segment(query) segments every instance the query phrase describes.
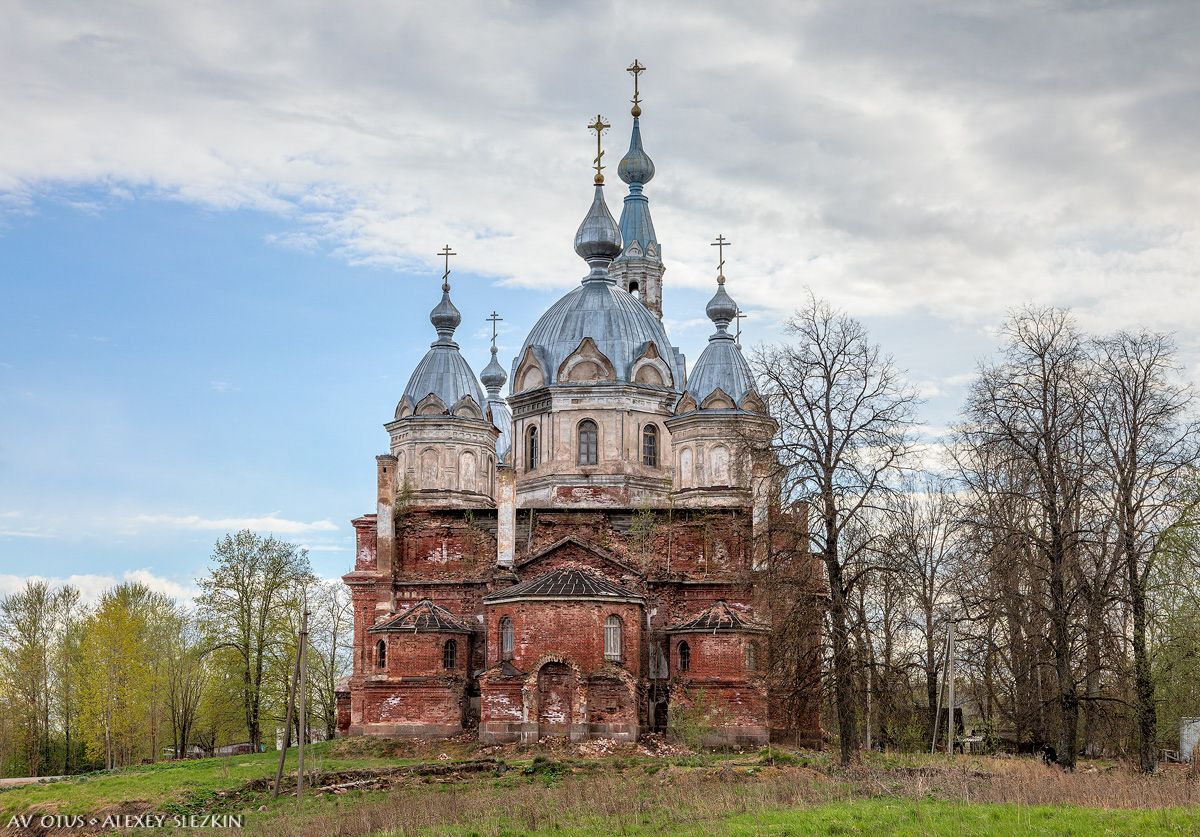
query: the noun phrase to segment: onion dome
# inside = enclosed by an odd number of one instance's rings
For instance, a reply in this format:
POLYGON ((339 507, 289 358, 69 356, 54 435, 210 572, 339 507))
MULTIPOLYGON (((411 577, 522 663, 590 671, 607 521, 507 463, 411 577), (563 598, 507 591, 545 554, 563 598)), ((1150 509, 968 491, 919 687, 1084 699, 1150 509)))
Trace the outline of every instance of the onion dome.
POLYGON ((406 398, 412 410, 430 395, 436 396, 449 413, 465 398, 472 399, 478 412, 482 415, 484 402, 483 393, 472 369, 460 353, 458 344, 452 339, 455 330, 461 321, 461 315, 450 299, 448 282, 443 282, 441 300, 430 313, 430 320, 439 335, 414 370, 404 391, 401 406, 406 398))
POLYGON ((618 174, 622 181, 631 185, 643 185, 649 182, 654 177, 655 169, 653 162, 643 149, 640 131, 639 119, 635 117, 632 130, 630 145, 626 154, 619 163, 618 174))
POLYGON ((706 313, 716 327, 716 331, 709 339, 709 343, 696 362, 688 379, 687 390, 699 406, 713 393, 719 389, 732 399, 735 404, 740 404, 746 395, 755 391, 752 372, 733 336, 727 332, 729 324, 738 313, 738 306, 726 292, 724 286, 724 275, 718 276, 718 290, 706 307, 706 313))
POLYGON ((480 378, 487 390, 487 405, 491 412, 492 422, 501 435, 496 439, 497 462, 505 462, 512 446, 512 412, 506 400, 501 396, 500 391, 507 379, 507 375, 497 360, 497 349, 494 344, 491 349, 491 360, 481 373, 480 378))
POLYGON ((574 244, 575 252, 592 266, 592 273, 588 278, 602 278, 607 280, 607 266, 621 251, 621 233, 606 204, 602 185, 596 185, 593 202, 576 233, 574 244), (598 275, 598 268, 603 268, 604 273, 602 277, 598 275))
POLYGON ((623 258, 627 258, 632 247, 637 254, 657 256, 658 245, 647 198, 643 192, 643 187, 654 175, 654 165, 642 148, 639 123, 635 117, 629 151, 621 161, 618 172, 622 180, 629 184, 629 192, 624 199, 620 221, 620 229, 625 250, 623 258))

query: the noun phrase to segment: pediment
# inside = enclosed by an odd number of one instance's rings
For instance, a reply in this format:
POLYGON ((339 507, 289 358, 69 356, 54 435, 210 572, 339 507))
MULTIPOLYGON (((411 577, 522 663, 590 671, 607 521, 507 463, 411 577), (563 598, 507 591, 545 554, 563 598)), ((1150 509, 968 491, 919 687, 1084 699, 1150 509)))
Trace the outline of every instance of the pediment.
POLYGON ((680 415, 697 409, 697 403, 694 398, 690 393, 685 393, 679 401, 674 411, 675 415, 680 415))
POLYGON ((537 388, 546 385, 546 374, 544 369, 535 354, 532 346, 528 346, 518 364, 514 377, 514 392, 519 392, 537 388))
POLYGON ((467 395, 460 399, 453 407, 451 411, 454 416, 459 417, 479 419, 483 419, 483 414, 481 409, 477 402, 471 396, 467 395))
POLYGON ((515 568, 522 577, 531 577, 562 568, 586 569, 597 572, 618 583, 641 579, 643 575, 638 569, 626 563, 609 551, 589 541, 572 536, 566 536, 516 563, 515 568))
POLYGON ((736 406, 731 396, 724 392, 724 390, 718 387, 703 400, 700 405, 701 409, 735 409, 736 406))
POLYGON ((610 359, 599 350, 591 337, 584 337, 577 348, 563 361, 557 371, 556 379, 560 382, 572 382, 583 383, 599 381, 612 381, 616 379, 615 369, 610 359))
POLYGON ((765 404, 759 396, 754 392, 750 390, 743 398, 739 405, 740 409, 750 412, 765 414, 768 412, 765 404))
POLYGON ((633 363, 630 372, 629 379, 634 382, 654 386, 673 386, 673 377, 670 367, 662 358, 658 348, 653 341, 649 341, 644 346, 641 353, 633 363))
POLYGON ((413 413, 417 415, 443 415, 447 413, 448 409, 444 402, 434 393, 430 393, 418 402, 413 413))

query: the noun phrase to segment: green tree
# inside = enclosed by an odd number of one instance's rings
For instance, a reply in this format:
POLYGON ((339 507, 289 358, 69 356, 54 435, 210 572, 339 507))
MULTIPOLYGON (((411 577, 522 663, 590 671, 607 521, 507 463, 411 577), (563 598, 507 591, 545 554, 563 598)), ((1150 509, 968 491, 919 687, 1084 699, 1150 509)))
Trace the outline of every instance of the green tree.
POLYGON ((214 565, 207 576, 198 580, 202 592, 197 598, 198 612, 209 647, 213 651, 229 650, 230 654, 217 657, 213 661, 226 660, 234 666, 239 684, 239 701, 250 743, 258 748, 262 741, 261 722, 270 660, 288 638, 288 616, 297 610, 300 593, 313 579, 306 551, 292 544, 244 530, 232 536, 227 535, 216 543, 213 554, 214 565))

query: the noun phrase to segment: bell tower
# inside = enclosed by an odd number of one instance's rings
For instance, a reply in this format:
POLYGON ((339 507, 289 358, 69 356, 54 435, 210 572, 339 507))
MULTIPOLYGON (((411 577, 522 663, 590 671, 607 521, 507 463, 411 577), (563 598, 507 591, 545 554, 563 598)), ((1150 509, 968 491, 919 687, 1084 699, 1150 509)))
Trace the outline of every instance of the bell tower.
POLYGON ((662 279, 665 269, 643 187, 654 177, 655 166, 643 149, 640 131, 640 106, 639 75, 647 69, 636 60, 627 70, 634 77, 634 94, 631 111, 634 118, 629 149, 619 164, 618 175, 629 187, 629 194, 625 197, 620 220, 623 249, 610 268, 610 273, 621 288, 634 295, 661 320, 662 316, 662 279))

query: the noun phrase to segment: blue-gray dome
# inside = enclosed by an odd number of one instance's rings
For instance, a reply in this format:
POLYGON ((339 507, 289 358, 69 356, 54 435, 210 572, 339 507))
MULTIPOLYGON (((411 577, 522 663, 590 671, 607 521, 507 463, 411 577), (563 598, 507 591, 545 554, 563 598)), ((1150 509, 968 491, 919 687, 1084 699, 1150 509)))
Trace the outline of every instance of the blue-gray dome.
POLYGON ((709 342, 693 367, 686 388, 698 405, 719 388, 739 404, 748 393, 756 391, 751 371, 746 360, 732 335, 719 333, 710 337, 709 342))
POLYGON ((512 445, 512 412, 505 399, 500 395, 500 391, 507 379, 507 375, 497 360, 497 348, 493 345, 491 349, 491 360, 481 373, 480 378, 487 390, 487 406, 492 411, 492 423, 500 433, 496 441, 497 462, 504 462, 512 445))
POLYGON ((576 233, 574 244, 576 253, 590 263, 595 260, 603 260, 608 263, 621 252, 622 244, 621 233, 604 200, 602 185, 596 185, 593 202, 576 233))
POLYGON ((429 315, 438 336, 414 370, 404 391, 401 402, 409 401, 409 409, 415 409, 430 393, 440 399, 446 410, 451 411, 465 397, 471 397, 481 417, 485 408, 483 392, 472 369, 460 353, 458 345, 452 338, 455 330, 461 321, 461 315, 450 299, 448 284, 443 283, 442 299, 429 315))
POLYGON ((634 297, 610 280, 589 279, 566 295, 547 310, 532 328, 514 362, 518 363, 530 346, 545 373, 547 385, 554 383, 560 365, 577 349, 584 338, 590 337, 598 349, 613 364, 617 381, 629 383, 633 364, 645 351, 650 342, 654 343, 660 356, 670 369, 676 385, 683 378, 675 362, 675 354, 662 324, 653 313, 634 297))
POLYGON ((642 147, 639 119, 635 117, 632 130, 630 146, 626 154, 620 162, 618 169, 618 175, 626 184, 637 184, 644 185, 652 179, 655 173, 655 168, 653 163, 642 147))
POLYGON ((489 395, 487 403, 492 413, 492 420, 493 424, 500 434, 496 440, 496 446, 497 462, 508 462, 510 452, 512 448, 512 427, 513 423, 511 409, 504 398, 493 398, 489 395))
POLYGON ((736 406, 748 393, 756 391, 751 370, 734 338, 727 330, 729 324, 738 313, 738 306, 726 292, 724 286, 724 275, 718 276, 718 290, 706 307, 706 313, 716 326, 716 331, 709 339, 708 345, 697 360, 688 379, 687 390, 699 405, 714 392, 719 389, 731 398, 736 406))

